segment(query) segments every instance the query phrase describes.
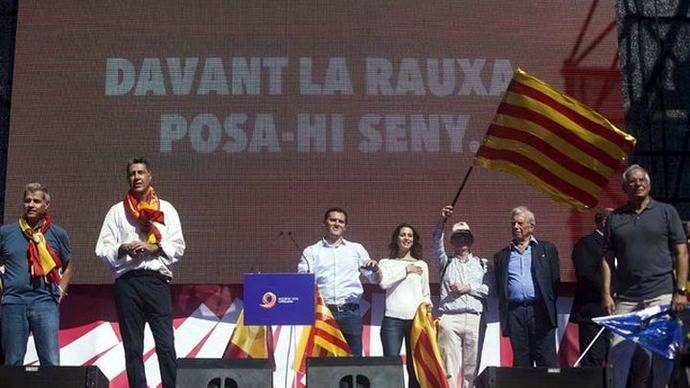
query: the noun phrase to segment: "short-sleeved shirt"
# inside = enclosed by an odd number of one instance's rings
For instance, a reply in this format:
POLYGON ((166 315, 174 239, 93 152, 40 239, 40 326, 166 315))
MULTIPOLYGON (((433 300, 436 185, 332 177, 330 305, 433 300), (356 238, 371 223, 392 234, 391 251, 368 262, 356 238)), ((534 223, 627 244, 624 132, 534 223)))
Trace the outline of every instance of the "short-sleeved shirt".
POLYGON ((614 271, 617 297, 637 301, 649 299, 665 294, 670 294, 674 291, 673 272, 675 257, 675 245, 686 242, 685 233, 678 212, 670 205, 650 199, 648 206, 638 214, 627 205, 612 212, 607 221, 604 245, 604 251, 608 257, 615 257, 618 265, 614 271))
MULTIPOLYGON (((2 298, 2 304, 29 304, 46 301, 57 301, 60 293, 56 285, 46 283, 43 277, 30 277, 27 253, 29 243, 17 223, 0 226, 0 263, 5 263, 5 273, 3 277, 5 289, 2 298)), ((63 269, 71 259, 71 251, 69 238, 65 230, 58 225, 52 224, 44 235, 49 245, 56 253, 62 262, 63 269)))

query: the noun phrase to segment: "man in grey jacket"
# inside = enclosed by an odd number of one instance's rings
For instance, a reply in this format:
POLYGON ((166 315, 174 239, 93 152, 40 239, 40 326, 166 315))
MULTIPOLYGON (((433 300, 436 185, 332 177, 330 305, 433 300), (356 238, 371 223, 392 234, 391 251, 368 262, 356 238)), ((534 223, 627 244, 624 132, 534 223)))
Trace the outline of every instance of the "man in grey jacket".
POLYGON ((445 206, 441 212, 441 218, 432 235, 432 253, 434 261, 441 275, 439 310, 442 314, 439 326, 439 345, 448 376, 449 387, 453 388, 458 387, 458 373, 462 367, 463 380, 461 387, 466 388, 472 387, 478 366, 480 325, 484 302, 490 290, 486 283, 487 261, 472 254, 471 249, 474 239, 468 223, 460 221, 453 225, 450 238, 450 242, 454 251, 451 257, 447 255, 444 248, 444 223, 453 212, 453 206, 445 206))

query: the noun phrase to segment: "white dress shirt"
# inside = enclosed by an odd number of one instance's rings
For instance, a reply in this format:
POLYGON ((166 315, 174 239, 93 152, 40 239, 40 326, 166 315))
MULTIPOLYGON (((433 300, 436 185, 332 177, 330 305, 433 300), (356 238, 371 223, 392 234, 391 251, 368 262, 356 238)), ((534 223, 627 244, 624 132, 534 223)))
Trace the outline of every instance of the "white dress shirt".
POLYGON ((376 273, 370 270, 362 269, 364 262, 369 258, 369 254, 361 244, 341 239, 339 243, 332 245, 323 239, 304 249, 298 264, 298 273, 314 273, 315 279, 325 303, 339 305, 350 303, 359 304, 363 290, 360 274, 371 283, 376 282, 376 273))
POLYGON ((164 215, 165 224, 155 223, 161 234, 161 251, 153 254, 144 254, 134 257, 127 254, 119 255, 119 248, 122 244, 134 241, 146 241, 146 237, 141 230, 139 222, 127 213, 121 201, 110 208, 104 220, 96 246, 95 253, 110 269, 114 278, 119 277, 130 270, 143 269, 159 272, 165 276, 172 277, 170 266, 181 258, 185 249, 185 243, 178 213, 168 201, 160 200, 160 210, 164 215))

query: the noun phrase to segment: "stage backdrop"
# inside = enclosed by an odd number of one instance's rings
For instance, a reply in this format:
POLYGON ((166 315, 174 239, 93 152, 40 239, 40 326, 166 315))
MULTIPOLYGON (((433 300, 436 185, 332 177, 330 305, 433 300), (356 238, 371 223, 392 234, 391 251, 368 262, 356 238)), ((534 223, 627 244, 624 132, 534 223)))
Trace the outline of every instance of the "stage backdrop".
MULTIPOLYGON (((108 285, 78 285, 71 288, 69 296, 61 306, 60 352, 62 365, 97 365, 110 381, 111 388, 127 387, 123 348, 112 297, 112 287, 108 285)), ((221 358, 227 345, 243 305, 242 287, 218 285, 178 285, 173 287, 173 322, 177 355, 182 358, 221 358)), ((296 388, 305 386, 296 378, 292 365, 302 327, 273 326, 276 368, 273 387, 296 388)), ((487 325, 481 357, 481 370, 487 366, 512 366, 512 352, 508 339, 500 336, 496 301, 492 296, 488 302, 489 308, 485 315, 487 325)), ((383 316, 385 295, 375 288, 368 288, 360 310, 364 320, 363 342, 364 356, 382 356, 380 328, 383 316)), ((559 355, 559 366, 572 366, 579 355, 577 339, 577 325, 568 321, 572 298, 572 290, 566 286, 557 302, 558 316, 558 328, 555 338, 559 355)), ((161 379, 152 335, 147 325, 144 342, 144 359, 148 385, 159 388, 161 379)), ((25 365, 38 365, 33 338, 29 338, 25 365)), ((432 301, 437 302, 438 295, 435 287, 432 291, 432 301)))
MULTIPOLYGON (((109 275, 92 253, 105 212, 126 194, 125 161, 140 154, 151 159, 155 186, 161 197, 174 203, 180 214, 188 249, 175 271, 177 283, 237 283, 247 271, 294 271, 301 248, 321 237, 323 210, 336 205, 350 210, 348 237, 363 242, 374 259, 384 257, 393 227, 404 220, 418 226, 426 247, 441 207, 450 201, 467 169, 515 69, 519 67, 587 102, 616 123, 622 122, 613 3, 583 0, 567 3, 547 1, 282 1, 161 1, 131 2, 22 0, 19 5, 8 160, 5 222, 14 222, 20 213, 22 188, 27 182, 40 181, 52 190, 55 222, 64 225, 71 235, 78 283, 110 283, 109 275)), ((576 214, 506 174, 475 169, 459 201, 457 215, 450 221, 468 220, 476 237, 475 252, 489 257, 510 239, 509 210, 517 205, 528 205, 537 215, 536 237, 554 241, 561 251, 563 279, 572 279, 570 253, 574 240, 591 229, 593 213, 576 214)), ((617 177, 604 204, 616 204, 619 186, 617 177)))

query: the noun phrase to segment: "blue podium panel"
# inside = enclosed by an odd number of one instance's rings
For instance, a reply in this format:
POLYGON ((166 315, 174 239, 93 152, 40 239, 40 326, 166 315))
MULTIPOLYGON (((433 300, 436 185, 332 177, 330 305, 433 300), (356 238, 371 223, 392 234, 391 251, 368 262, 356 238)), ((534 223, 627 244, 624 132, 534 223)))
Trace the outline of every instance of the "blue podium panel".
POLYGON ((313 325, 315 313, 315 290, 314 275, 309 273, 249 273, 244 275, 244 324, 249 325, 313 325))

